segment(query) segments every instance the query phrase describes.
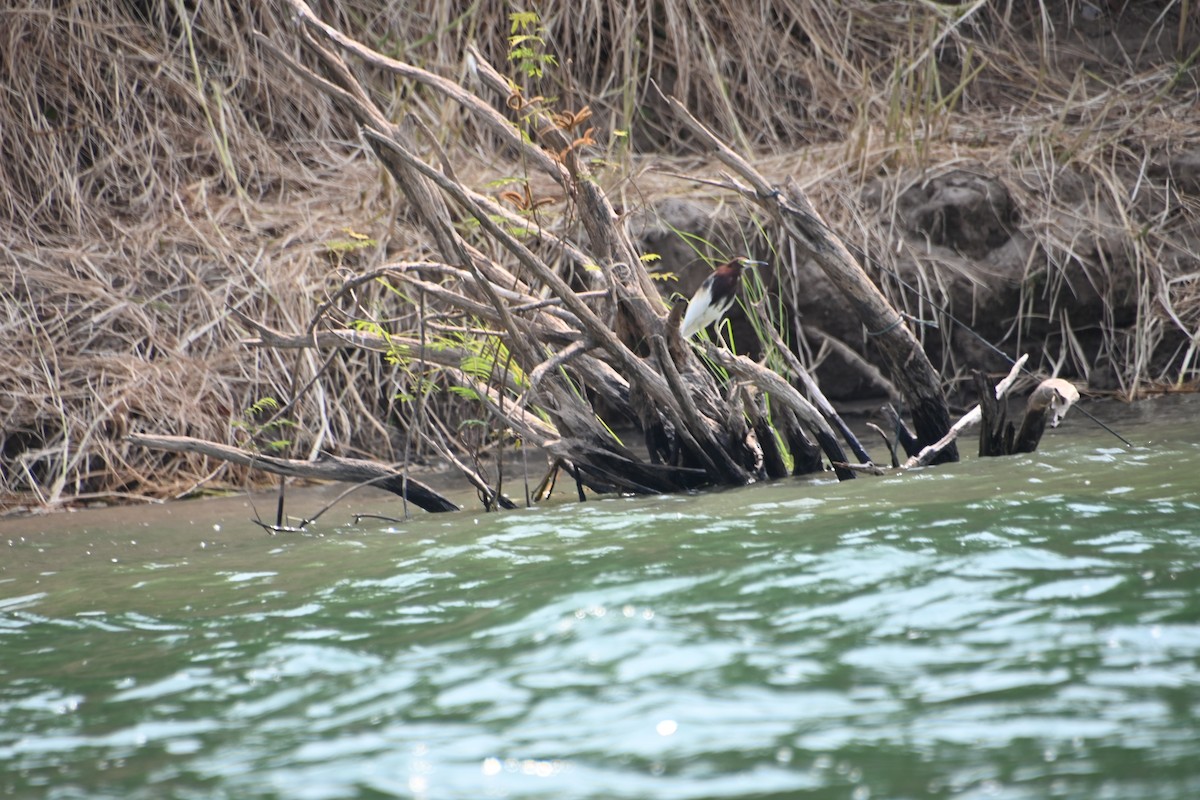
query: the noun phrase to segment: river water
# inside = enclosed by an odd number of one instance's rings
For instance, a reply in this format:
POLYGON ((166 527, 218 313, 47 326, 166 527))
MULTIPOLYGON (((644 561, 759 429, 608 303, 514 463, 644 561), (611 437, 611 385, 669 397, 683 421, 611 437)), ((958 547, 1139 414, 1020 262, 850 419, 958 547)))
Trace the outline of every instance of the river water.
POLYGON ((1135 447, 1128 448, 1075 414, 1032 455, 982 460, 846 483, 789 481, 693 496, 601 500, 496 514, 422 515, 404 524, 325 525, 312 534, 269 536, 248 523, 243 500, 0 521, 0 796, 51 798, 703 798, 1200 798, 1200 452, 1199 397, 1173 397, 1104 412, 1135 447))

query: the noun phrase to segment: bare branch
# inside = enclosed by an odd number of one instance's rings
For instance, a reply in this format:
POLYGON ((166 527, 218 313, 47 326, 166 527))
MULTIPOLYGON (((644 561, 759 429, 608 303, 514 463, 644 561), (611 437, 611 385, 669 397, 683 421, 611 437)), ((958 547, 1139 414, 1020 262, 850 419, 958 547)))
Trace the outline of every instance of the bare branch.
POLYGON ((130 433, 126 440, 133 444, 166 451, 198 454, 288 477, 370 484, 402 496, 428 512, 460 511, 460 507, 425 484, 398 471, 376 462, 323 454, 315 461, 288 459, 251 452, 227 445, 181 436, 156 436, 130 433))
MULTIPOLYGON (((926 466, 933 462, 940 450, 951 445, 961 432, 967 428, 979 422, 982 416, 982 408, 978 403, 959 419, 951 428, 944 437, 937 442, 924 448, 920 453, 909 458, 903 465, 905 469, 920 466, 926 466)), ((1019 378, 1021 370, 1028 359, 1028 354, 1023 354, 1014 364, 1007 376, 995 386, 995 398, 999 399, 1003 397, 1015 381, 1019 378)))
MULTIPOLYGON (((793 238, 805 247, 826 276, 851 302, 870 335, 874 337, 889 366, 890 376, 912 407, 919 439, 928 442, 939 439, 949 427, 949 415, 938 376, 911 330, 816 211, 804 192, 793 179, 784 190, 772 185, 759 172, 691 114, 677 98, 663 94, 664 100, 686 126, 722 161, 751 185, 741 193, 762 209, 793 238)), ((939 453, 946 460, 957 460, 957 453, 952 444, 939 453)))

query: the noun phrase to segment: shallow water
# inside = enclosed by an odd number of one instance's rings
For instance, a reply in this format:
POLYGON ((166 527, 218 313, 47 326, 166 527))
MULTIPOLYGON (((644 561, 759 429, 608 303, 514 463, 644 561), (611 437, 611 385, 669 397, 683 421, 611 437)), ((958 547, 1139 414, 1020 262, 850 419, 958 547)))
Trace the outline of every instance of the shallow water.
POLYGON ((0 522, 0 795, 55 798, 849 798, 1192 798, 1200 796, 1200 477, 1200 402, 1172 397, 1108 414, 1135 447, 1127 449, 1077 416, 1048 435, 1039 453, 849 482, 786 482, 694 496, 607 500, 491 515, 468 512, 270 538, 248 523, 242 505, 177 504, 157 510, 0 522))

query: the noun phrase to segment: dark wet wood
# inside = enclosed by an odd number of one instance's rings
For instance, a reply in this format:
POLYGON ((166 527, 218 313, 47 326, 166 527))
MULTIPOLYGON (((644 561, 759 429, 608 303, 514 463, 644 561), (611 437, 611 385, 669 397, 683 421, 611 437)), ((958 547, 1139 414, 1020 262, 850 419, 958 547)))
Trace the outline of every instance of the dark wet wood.
MULTIPOLYGON (((817 211, 800 186, 791 180, 785 188, 772 185, 745 159, 734 151, 689 112, 686 106, 676 98, 664 94, 663 98, 676 115, 722 162, 751 185, 730 182, 730 186, 762 209, 797 242, 850 302, 881 354, 889 377, 912 410, 912 417, 918 444, 928 446, 944 438, 951 426, 949 411, 941 387, 941 379, 902 316, 893 307, 817 211)), ((958 460, 956 444, 951 442, 938 450, 934 463, 958 460)))
POLYGON ((131 434, 125 439, 135 445, 172 452, 193 453, 283 476, 371 485, 404 497, 411 503, 429 512, 444 512, 461 510, 458 505, 420 481, 407 476, 404 472, 373 461, 345 458, 324 454, 314 461, 290 459, 256 453, 231 446, 183 436, 154 436, 139 434, 131 434))
POLYGON ((922 446, 915 435, 908 427, 898 412, 892 404, 888 403, 881 408, 881 412, 886 422, 885 429, 891 432, 894 442, 900 446, 908 457, 916 456, 921 450, 922 446))
POLYGON ((1007 417, 1007 410, 1004 404, 990 397, 990 392, 985 390, 988 381, 979 373, 975 373, 975 382, 981 398, 980 403, 983 423, 980 440, 980 456, 999 456, 1035 452, 1038 447, 1047 427, 1056 425, 1059 418, 1078 398, 1078 391, 1069 383, 1060 379, 1048 379, 1039 384, 1029 396, 1019 430, 1007 417))
POLYGON ((1006 404, 995 398, 993 389, 985 374, 976 370, 972 374, 982 414, 979 447, 979 455, 984 458, 1011 454, 1014 434, 1014 427, 1008 419, 1006 404))

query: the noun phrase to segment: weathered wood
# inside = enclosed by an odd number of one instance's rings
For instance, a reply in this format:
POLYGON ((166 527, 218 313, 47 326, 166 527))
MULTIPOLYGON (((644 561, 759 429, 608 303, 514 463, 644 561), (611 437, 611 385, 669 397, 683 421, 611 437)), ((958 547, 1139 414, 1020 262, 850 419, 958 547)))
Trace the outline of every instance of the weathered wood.
MULTIPOLYGON (((736 355, 722 348, 710 344, 705 347, 708 357, 738 377, 750 382, 760 390, 771 395, 776 402, 784 406, 804 422, 831 463, 843 463, 847 461, 832 427, 816 408, 780 375, 756 363, 743 355, 736 355)), ((852 479, 855 475, 852 471, 835 467, 835 472, 840 480, 852 479)))
POLYGON ((443 512, 461 510, 459 506, 417 479, 407 476, 404 472, 373 461, 344 458, 323 453, 316 461, 290 459, 255 453, 231 446, 183 436, 130 434, 126 438, 131 444, 170 452, 193 453, 283 476, 372 485, 401 496, 420 508, 432 512, 443 512))
MULTIPOLYGON (((765 408, 764 396, 759 393, 758 397, 744 399, 743 404, 751 421, 752 427, 763 457, 763 470, 768 479, 775 479, 787 476, 788 472, 778 437, 765 408)), ((749 394, 749 390, 743 389, 744 394, 749 394)))
MULTIPOLYGON (((1029 396, 1019 431, 1007 417, 1007 410, 1005 406, 987 397, 986 393, 980 392, 983 423, 980 442, 980 456, 1002 456, 1036 451, 1047 426, 1056 427, 1068 410, 1079 398, 1079 392, 1073 385, 1063 379, 1051 378, 1041 382, 1029 396)), ((980 385, 983 379, 976 372, 976 385, 980 385)))
POLYGON ((1007 404, 999 402, 995 396, 993 388, 983 372, 976 370, 972 374, 981 412, 981 420, 979 450, 979 457, 991 457, 1011 454, 1014 428, 1007 415, 1007 404))
MULTIPOLYGON (((540 98, 526 99, 477 52, 467 52, 472 75, 497 94, 505 106, 521 105, 519 125, 463 85, 371 50, 321 21, 303 0, 287 0, 296 13, 306 43, 319 60, 328 77, 316 75, 287 54, 271 49, 309 82, 341 103, 360 123, 364 137, 399 184, 442 255, 462 271, 457 287, 420 279, 420 269, 396 274, 427 296, 497 325, 506 345, 525 372, 535 371, 539 381, 520 396, 519 411, 537 395, 537 404, 552 420, 557 434, 543 442, 576 467, 576 476, 593 476, 620 487, 623 474, 631 491, 665 491, 695 482, 692 466, 704 466, 710 483, 745 483, 753 477, 745 465, 761 463, 761 455, 741 415, 730 413, 713 376, 701 370, 689 370, 685 386, 666 368, 662 351, 649 358, 650 344, 663 338, 665 308, 620 219, 588 169, 588 159, 540 98), (497 214, 496 203, 461 184, 435 138, 416 120, 394 125, 374 102, 343 59, 344 54, 427 87, 465 109, 526 163, 547 173, 573 199, 575 215, 588 234, 588 255, 540 228, 537 237, 513 236, 511 215, 497 214), (619 413, 644 422, 653 460, 667 450, 682 457, 675 473, 616 466, 633 457, 617 444, 577 386, 613 386, 608 370, 627 382, 628 392, 606 392, 606 399, 619 413), (533 251, 539 238, 601 277, 592 283, 607 293, 600 302, 571 286, 533 251), (515 257, 519 267, 509 273, 466 243, 458 228, 459 210, 476 221, 483 235, 515 257), (411 129, 422 132, 442 163, 436 168, 419 155, 411 129), (585 346, 590 357, 562 357, 546 346, 562 328, 569 341, 554 345, 574 352, 585 346), (564 441, 585 448, 579 453, 562 452, 564 441), (534 298, 522 287, 543 287, 534 298), (559 375, 570 359, 572 375, 559 375), (539 369, 539 364, 560 365, 559 369, 539 369), (509 284, 518 273, 526 283, 509 284)), ((505 402, 488 402, 489 412, 503 424, 509 424, 505 402)), ((515 424, 529 433, 528 419, 515 424)))
MULTIPOLYGON (((920 466, 926 466, 935 462, 939 451, 952 445, 959 434, 968 427, 979 422, 982 417, 982 411, 981 406, 977 404, 955 423, 943 438, 934 444, 927 446, 918 454, 909 458, 903 466, 909 468, 920 466)), ((1008 375, 996 385, 994 395, 997 400, 1003 397, 1019 377, 1021 370, 1028 358, 1027 354, 1022 356, 1014 364, 1008 375)))
MULTIPOLYGON (((908 427, 894 406, 890 403, 886 403, 880 411, 887 423, 887 427, 891 430, 894 442, 902 448, 907 456, 914 456, 921 451, 921 446, 917 438, 908 427)), ((895 446, 890 447, 895 459, 895 446)))
POLYGON ((793 461, 792 476, 798 476, 821 472, 823 468, 821 456, 821 449, 806 434, 798 419, 789 410, 784 409, 781 422, 781 428, 793 461))
MULTIPOLYGON (((668 347, 663 336, 656 336, 651 339, 651 345, 664 375, 672 391, 678 399, 688 426, 685 431, 698 429, 709 426, 704 420, 690 391, 684 384, 683 379, 668 351, 668 347)), ((713 429, 713 436, 705 440, 690 442, 712 471, 723 478, 722 482, 737 483, 746 483, 751 477, 731 456, 728 449, 721 446, 717 439, 717 432, 713 429)))
MULTIPOLYGON (((771 397, 772 421, 751 389, 724 385, 678 334, 678 307, 670 317, 620 218, 589 169, 591 137, 575 132, 578 117, 555 112, 543 98, 528 98, 472 48, 466 53, 472 88, 374 51, 321 21, 303 0, 285 0, 298 20, 297 30, 324 74, 316 73, 279 48, 267 46, 302 77, 347 110, 429 234, 428 246, 447 263, 389 264, 387 276, 446 310, 464 329, 477 319, 485 329, 478 332, 509 359, 497 379, 482 379, 462 368, 470 352, 426 348, 425 327, 419 340, 386 335, 373 342, 318 328, 322 315, 367 276, 354 277, 318 311, 302 340, 257 326, 261 343, 276 346, 329 346, 337 341, 393 349, 402 342, 404 355, 475 391, 488 417, 560 459, 582 486, 643 492, 669 491, 711 484, 738 484, 784 471, 775 429, 791 449, 796 471, 819 468, 822 449, 842 480, 850 477, 834 425, 862 460, 868 455, 805 370, 793 359, 791 370, 819 409, 781 375, 725 350, 709 348, 708 357, 771 397), (347 63, 349 59, 389 72, 461 107, 525 164, 548 175, 566 194, 568 217, 579 223, 543 229, 463 184, 437 138, 414 116, 395 122, 378 105, 347 63), (597 413, 637 421, 649 452, 628 449, 597 413), (550 264, 570 262, 582 268, 583 290, 550 264), (495 103, 475 92, 495 91, 495 103), (587 248, 570 240, 586 234, 587 248)), ((730 184, 766 210, 850 298, 868 331, 875 336, 899 393, 908 400, 921 442, 933 440, 950 425, 938 378, 911 332, 796 185, 774 188, 673 100, 668 101, 750 185, 730 184)), ((934 453, 941 460, 957 457, 952 441, 934 453)))
MULTIPOLYGON (((691 402, 691 397, 673 391, 662 374, 631 350, 561 277, 543 263, 522 243, 475 205, 468 195, 456 181, 430 167, 397 142, 387 140, 375 131, 365 131, 368 136, 394 152, 404 161, 405 165, 436 185, 466 209, 489 235, 517 257, 526 268, 551 290, 579 320, 579 325, 590 339, 607 354, 628 379, 639 384, 652 401, 670 416, 680 434, 697 441, 693 451, 713 453, 723 448, 717 436, 718 427, 714 420, 689 416, 685 406, 691 402)), ((601 439, 602 429, 587 417, 578 417, 581 424, 594 429, 591 434, 578 437, 581 442, 601 439)), ((745 482, 746 478, 719 468, 712 481, 720 483, 745 482)), ((560 414, 564 404, 572 404, 572 398, 561 392, 557 396, 560 414)), ((523 336, 520 332, 511 331, 515 337, 523 336)), ((662 323, 660 319, 657 323, 661 331, 662 323)))
MULTIPOLYGON (((678 99, 664 94, 663 99, 685 125, 724 163, 748 182, 749 186, 730 179, 729 185, 764 211, 798 243, 849 301, 878 347, 888 368, 888 375, 903 396, 911 411, 918 439, 923 444, 935 442, 947 432, 950 426, 949 412, 941 386, 941 380, 905 320, 891 305, 817 211, 807 196, 793 179, 784 190, 774 185, 691 114, 678 99)), ((937 461, 957 461, 957 450, 952 441, 938 451, 937 461)))
POLYGON ((1043 380, 1029 397, 1025 414, 1021 427, 1016 436, 1013 449, 1015 453, 1026 453, 1035 451, 1047 426, 1056 427, 1068 410, 1080 397, 1078 390, 1067 381, 1056 378, 1043 380))
POLYGON ((479 497, 486 509, 491 510, 496 506, 510 510, 519 507, 510 498, 488 485, 481 475, 458 458, 447 445, 431 436, 422 429, 420 432, 422 439, 458 470, 476 490, 479 497))
POLYGON ((790 349, 774 329, 768 327, 775 348, 785 362, 797 381, 802 385, 818 410, 840 434, 856 457, 865 463, 872 461, 861 443, 822 391, 816 380, 790 349))
POLYGON ((885 445, 889 452, 890 460, 890 464, 892 468, 898 468, 899 464, 896 447, 896 439, 887 435, 883 429, 879 425, 867 421, 866 426, 877 432, 883 440, 885 445))

